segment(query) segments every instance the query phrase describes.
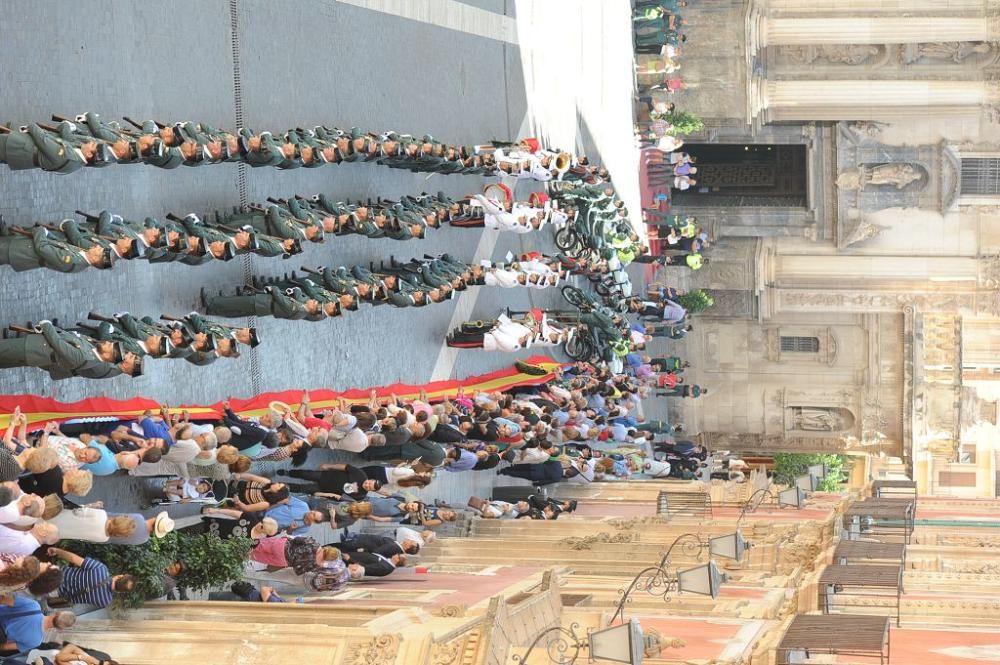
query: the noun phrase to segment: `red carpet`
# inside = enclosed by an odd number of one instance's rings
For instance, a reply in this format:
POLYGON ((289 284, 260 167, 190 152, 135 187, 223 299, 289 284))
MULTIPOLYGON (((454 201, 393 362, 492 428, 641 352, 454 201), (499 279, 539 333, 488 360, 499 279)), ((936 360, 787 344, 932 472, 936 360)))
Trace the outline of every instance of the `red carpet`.
MULTIPOLYGON (((156 401, 140 397, 123 400, 95 397, 69 403, 32 395, 0 395, 0 428, 6 428, 15 407, 20 406, 22 412, 28 416, 30 430, 40 429, 45 422, 106 416, 117 416, 126 420, 137 417, 147 410, 157 411, 160 407, 156 401)), ((503 391, 517 386, 542 384, 553 378, 552 371, 561 364, 546 356, 532 356, 522 361, 545 370, 544 374, 527 374, 514 367, 459 380, 437 381, 423 385, 397 384, 374 388, 381 398, 393 394, 402 399, 417 397, 421 390, 425 390, 429 400, 436 401, 456 395, 459 388, 463 386, 470 395, 477 391, 503 391)), ((239 415, 250 416, 260 415, 266 411, 270 402, 277 400, 288 404, 297 409, 302 390, 265 393, 248 399, 231 399, 231 406, 239 415)), ((339 393, 326 389, 309 390, 313 410, 320 410, 336 406, 340 397, 352 403, 367 403, 371 388, 350 390, 339 393)), ((194 418, 221 416, 221 402, 208 405, 183 405, 170 408, 172 412, 188 411, 194 418)))

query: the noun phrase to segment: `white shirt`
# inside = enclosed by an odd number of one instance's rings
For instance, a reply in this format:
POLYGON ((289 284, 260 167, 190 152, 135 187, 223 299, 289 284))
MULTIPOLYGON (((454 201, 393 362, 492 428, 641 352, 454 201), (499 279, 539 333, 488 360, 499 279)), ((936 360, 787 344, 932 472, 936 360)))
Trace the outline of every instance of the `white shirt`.
POLYGON ((59 457, 59 465, 63 472, 74 470, 80 468, 80 462, 74 457, 74 451, 88 447, 77 438, 61 436, 52 434, 47 437, 48 446, 56 450, 59 457))
POLYGON ((517 459, 516 463, 525 464, 536 464, 546 462, 550 457, 549 451, 548 452, 536 447, 537 448, 524 448, 518 451, 517 452, 517 459))
POLYGON ((643 461, 643 468, 641 472, 655 478, 664 478, 668 476, 671 470, 671 466, 668 462, 656 460, 651 458, 645 458, 643 461), (644 468, 648 464, 648 469, 644 468))
POLYGON ((210 466, 216 464, 216 460, 218 449, 217 448, 207 451, 203 451, 188 463, 198 466, 210 466))
POLYGON ((364 451, 368 446, 368 439, 366 433, 359 428, 355 427, 347 432, 341 432, 334 428, 329 431, 328 447, 339 450, 344 450, 357 453, 364 451))
POLYGON ((77 540, 100 543, 107 542, 109 538, 105 531, 108 518, 106 511, 100 509, 85 507, 69 510, 64 510, 49 521, 58 527, 60 539, 77 540))
POLYGON ((416 471, 411 467, 407 465, 387 468, 386 473, 389 483, 396 486, 400 480, 416 475, 416 471))
POLYGON ((498 324, 495 328, 484 335, 484 349, 490 351, 515 351, 525 347, 519 341, 525 337, 530 339, 533 334, 530 328, 514 321, 505 315, 501 315, 498 319, 498 324))
POLYGON ((503 288, 511 288, 520 286, 517 280, 519 272, 505 268, 496 268, 484 273, 484 284, 487 286, 493 286, 503 288))
POLYGON ((15 523, 22 517, 19 508, 19 503, 16 499, 4 506, 0 507, 0 524, 6 524, 15 523))
POLYGON ((24 532, 10 529, 0 524, 0 552, 11 554, 18 556, 25 556, 33 554, 41 545, 30 532, 24 532))
POLYGON ((200 446, 193 440, 187 440, 176 441, 161 459, 181 464, 185 464, 189 463, 196 458, 198 454, 202 452, 200 446))
POLYGON ((589 460, 585 460, 585 468, 582 470, 574 464, 573 468, 577 470, 578 474, 565 480, 568 482, 575 483, 586 483, 594 481, 596 460, 591 459, 589 460))
POLYGON ((422 548, 425 543, 423 538, 419 532, 406 527, 398 527, 395 532, 395 538, 396 542, 401 543, 404 541, 409 540, 417 542, 422 548))
POLYGON ((517 175, 518 179, 531 179, 544 182, 552 180, 553 176, 549 169, 541 165, 540 161, 536 159, 530 159, 530 169, 524 169, 522 165, 522 169, 517 175))

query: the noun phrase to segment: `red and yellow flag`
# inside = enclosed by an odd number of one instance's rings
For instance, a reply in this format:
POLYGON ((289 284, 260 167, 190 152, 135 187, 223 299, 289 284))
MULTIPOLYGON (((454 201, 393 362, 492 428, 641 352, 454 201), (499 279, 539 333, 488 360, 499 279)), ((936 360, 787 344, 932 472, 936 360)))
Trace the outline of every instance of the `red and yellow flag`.
MULTIPOLYGON (((139 397, 122 400, 100 397, 94 397, 70 403, 33 395, 0 395, 0 429, 9 426, 11 412, 19 406, 23 414, 27 415, 30 429, 40 429, 45 422, 107 417, 130 419, 139 417, 146 411, 159 411, 159 405, 155 400, 139 397)), ((423 389, 431 402, 457 395, 458 388, 463 388, 470 394, 480 391, 490 392, 503 391, 519 386, 538 385, 553 379, 553 371, 562 364, 547 356, 533 356, 521 361, 519 366, 458 380, 437 381, 422 385, 398 383, 374 388, 379 398, 394 395, 401 399, 415 399, 423 389), (532 366, 535 371, 525 373, 526 365, 532 366)), ((230 399, 231 406, 236 413, 245 416, 257 416, 265 413, 273 400, 283 402, 297 410, 304 391, 299 390, 263 393, 247 399, 230 399)), ((341 398, 350 403, 368 403, 372 388, 336 392, 328 389, 309 390, 311 409, 318 410, 336 407, 341 398)), ((172 412, 188 411, 194 419, 209 419, 222 416, 221 402, 207 405, 182 405, 170 408, 172 412)))

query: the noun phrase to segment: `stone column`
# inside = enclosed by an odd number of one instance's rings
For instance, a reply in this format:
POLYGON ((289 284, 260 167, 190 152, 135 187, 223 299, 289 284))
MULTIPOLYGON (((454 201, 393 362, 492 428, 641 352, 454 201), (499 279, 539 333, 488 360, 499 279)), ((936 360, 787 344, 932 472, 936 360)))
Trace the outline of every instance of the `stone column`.
POLYGON ((763 84, 761 105, 767 112, 770 120, 831 120, 875 120, 890 119, 913 113, 925 117, 929 115, 949 115, 972 112, 997 103, 996 85, 987 81, 930 80, 883 81, 879 80, 779 81, 768 80, 763 84))
POLYGON ((981 17, 876 17, 853 16, 840 18, 786 18, 764 17, 759 25, 761 46, 840 44, 891 44, 933 42, 972 41, 991 41, 997 39, 995 25, 981 17))
MULTIPOLYGON (((773 14, 802 16, 815 15, 827 16, 845 14, 853 16, 876 15, 929 14, 940 14, 945 5, 939 0, 767 0, 768 10, 773 14)), ((983 0, 948 0, 946 4, 948 11, 953 14, 964 13, 977 13, 983 11, 983 0)))

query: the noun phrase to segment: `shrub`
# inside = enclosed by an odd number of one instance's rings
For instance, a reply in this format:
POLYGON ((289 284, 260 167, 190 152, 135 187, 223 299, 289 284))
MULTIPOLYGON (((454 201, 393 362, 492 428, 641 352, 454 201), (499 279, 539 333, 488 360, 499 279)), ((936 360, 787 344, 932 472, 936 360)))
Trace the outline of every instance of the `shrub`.
POLYGON ((786 485, 793 485, 796 478, 806 474, 810 465, 825 464, 827 468, 826 478, 820 481, 817 490, 825 492, 836 492, 840 490, 840 485, 847 481, 847 461, 845 456, 833 454, 781 453, 774 455, 775 464, 774 481, 786 485))
POLYGON ((163 580, 167 567, 176 561, 183 562, 184 569, 177 579, 178 587, 197 590, 220 587, 242 579, 244 562, 253 546, 253 541, 245 537, 220 538, 215 534, 192 534, 173 532, 162 538, 151 538, 147 543, 140 545, 99 544, 70 541, 65 547, 70 551, 97 559, 106 564, 113 575, 129 574, 136 578, 136 590, 127 594, 116 594, 112 610, 125 610, 141 606, 145 600, 163 595, 163 580))
POLYGON ((689 315, 699 314, 714 305, 714 300, 706 291, 699 289, 695 289, 678 296, 677 301, 687 311, 689 315))
POLYGON ((697 116, 691 113, 682 111, 676 111, 662 116, 664 120, 670 123, 673 128, 669 133, 682 136, 694 133, 702 130, 705 126, 703 120, 697 116))

